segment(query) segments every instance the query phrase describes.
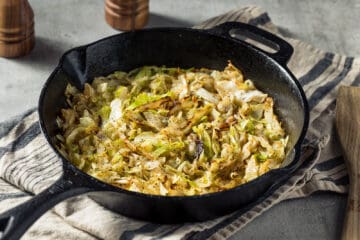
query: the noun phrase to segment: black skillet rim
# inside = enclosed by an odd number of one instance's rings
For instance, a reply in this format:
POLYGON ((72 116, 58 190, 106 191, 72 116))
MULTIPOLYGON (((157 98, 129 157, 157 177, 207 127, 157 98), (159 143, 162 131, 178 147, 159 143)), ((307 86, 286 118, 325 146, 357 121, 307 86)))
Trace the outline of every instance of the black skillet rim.
POLYGON ((293 147, 290 151, 295 151, 295 152, 292 162, 287 166, 271 170, 264 174, 244 184, 222 191, 190 196, 164 196, 131 191, 125 189, 119 188, 97 179, 80 170, 62 155, 52 143, 49 135, 46 130, 44 119, 42 114, 44 97, 47 89, 51 81, 62 69, 62 67, 65 57, 70 53, 77 50, 83 50, 99 43, 103 41, 123 35, 133 34, 133 32, 120 33, 103 38, 88 44, 76 47, 66 51, 61 57, 58 64, 48 78, 44 84, 41 91, 38 103, 39 124, 42 132, 51 148, 62 161, 63 172, 62 176, 66 175, 68 171, 72 171, 75 174, 85 178, 89 182, 95 183, 98 187, 93 187, 93 191, 111 191, 146 198, 153 198, 175 200, 189 199, 210 198, 215 197, 218 195, 238 191, 244 186, 256 185, 264 177, 271 174, 278 174, 282 177, 278 177, 263 194, 257 198, 260 198, 269 194, 279 187, 284 180, 288 179, 293 172, 300 166, 299 162, 301 146, 305 138, 309 123, 309 109, 306 97, 302 87, 295 77, 287 67, 282 65, 269 55, 258 48, 242 40, 231 38, 210 32, 209 30, 188 28, 160 27, 162 28, 151 28, 139 30, 135 32, 168 31, 187 31, 199 34, 203 34, 225 39, 228 41, 233 41, 246 47, 251 49, 255 54, 259 54, 263 57, 271 59, 279 68, 287 73, 295 84, 300 94, 304 110, 304 123, 302 127, 301 133, 293 147))

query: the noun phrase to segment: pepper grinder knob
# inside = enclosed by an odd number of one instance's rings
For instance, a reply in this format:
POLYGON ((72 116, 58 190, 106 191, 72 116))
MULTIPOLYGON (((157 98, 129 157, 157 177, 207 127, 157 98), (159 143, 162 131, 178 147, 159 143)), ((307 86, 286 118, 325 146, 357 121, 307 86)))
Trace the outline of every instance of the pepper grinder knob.
POLYGON ((120 30, 126 31, 140 29, 144 27, 148 21, 149 15, 149 0, 105 0, 105 18, 108 24, 115 29, 120 30))
POLYGON ((30 5, 27 0, 0 0, 0 57, 12 58, 22 56, 27 54, 31 51, 33 47, 35 42, 34 31, 34 16, 33 11, 30 5))

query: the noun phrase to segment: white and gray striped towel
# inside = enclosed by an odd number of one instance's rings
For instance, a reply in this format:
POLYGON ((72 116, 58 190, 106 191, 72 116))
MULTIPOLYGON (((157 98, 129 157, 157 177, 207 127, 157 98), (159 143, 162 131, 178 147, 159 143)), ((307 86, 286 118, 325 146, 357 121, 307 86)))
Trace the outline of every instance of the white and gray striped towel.
MULTIPOLYGON (((339 85, 360 85, 360 59, 356 59, 322 51, 295 39, 284 37, 280 34, 278 28, 271 22, 267 13, 256 7, 240 8, 209 20, 197 27, 206 28, 228 21, 238 21, 250 23, 279 35, 292 44, 295 50, 288 66, 301 83, 306 93, 311 111, 310 128, 307 135, 302 157, 303 163, 301 167, 286 184, 282 186, 273 194, 251 209, 236 212, 208 222, 174 225, 162 225, 132 220, 105 209, 85 196, 80 196, 61 203, 47 213, 33 225, 25 235, 23 239, 160 239, 225 239, 241 229, 245 225, 272 206, 286 199, 304 197, 315 191, 323 190, 346 193, 348 182, 347 173, 334 132, 334 116, 336 91, 339 85)), ((0 124, 0 211, 10 208, 30 198, 48 186, 60 176, 62 170, 60 162, 48 146, 40 132, 37 113, 34 109, 16 119, 0 124)))

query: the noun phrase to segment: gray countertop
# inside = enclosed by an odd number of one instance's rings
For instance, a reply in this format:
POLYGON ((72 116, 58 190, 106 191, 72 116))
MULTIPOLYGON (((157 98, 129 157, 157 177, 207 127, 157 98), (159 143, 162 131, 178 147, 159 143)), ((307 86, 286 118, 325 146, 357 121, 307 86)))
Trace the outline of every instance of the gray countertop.
MULTIPOLYGON (((63 52, 70 48, 87 43, 117 33, 106 24, 104 20, 103 2, 99 0, 55 0, 51 1, 35 0, 29 0, 35 12, 36 36, 36 46, 30 55, 17 59, 0 59, 0 122, 29 108, 36 106, 41 87, 63 52)), ((150 0, 151 15, 148 27, 163 26, 191 26, 214 16, 239 7, 251 4, 260 6, 267 10, 274 23, 294 36, 324 50, 354 56, 360 56, 360 30, 359 26, 360 18, 360 0, 330 0, 326 1, 314 0, 292 1, 278 0, 274 1, 260 0, 226 0, 221 1, 213 0, 184 0, 180 1, 162 0, 150 0)), ((347 196, 330 193, 319 193, 303 199, 291 200, 279 204, 256 219, 235 235, 233 239, 338 239, 340 235, 347 196)))

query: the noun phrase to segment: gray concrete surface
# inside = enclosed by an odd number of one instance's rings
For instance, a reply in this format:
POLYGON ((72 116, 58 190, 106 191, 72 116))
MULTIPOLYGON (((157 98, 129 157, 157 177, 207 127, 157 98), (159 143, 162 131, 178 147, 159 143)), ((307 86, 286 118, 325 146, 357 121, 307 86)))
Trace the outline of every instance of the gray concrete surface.
MULTIPOLYGON (((15 60, 0 59, 0 122, 29 108, 36 106, 41 87, 63 52, 72 47, 91 42, 100 38, 116 33, 104 22, 103 2, 99 0, 29 0, 35 12, 36 34, 36 47, 30 55, 15 60)), ((273 21, 285 31, 296 37, 311 43, 317 47, 325 50, 360 57, 360 0, 301 0, 275 0, 271 1, 263 0, 183 0, 179 1, 163 0, 150 0, 151 14, 148 27, 163 26, 190 26, 232 9, 251 4, 261 6, 268 11, 273 21)), ((308 198, 283 202, 255 220, 234 236, 233 239, 339 239, 345 206, 346 196, 328 193, 324 194, 316 194, 308 198)))
POLYGON ((298 199, 285 201, 275 206, 259 217, 250 223, 229 239, 233 240, 237 239, 252 240, 336 240, 340 239, 346 204, 346 196, 332 193, 317 193, 309 197, 298 199))

